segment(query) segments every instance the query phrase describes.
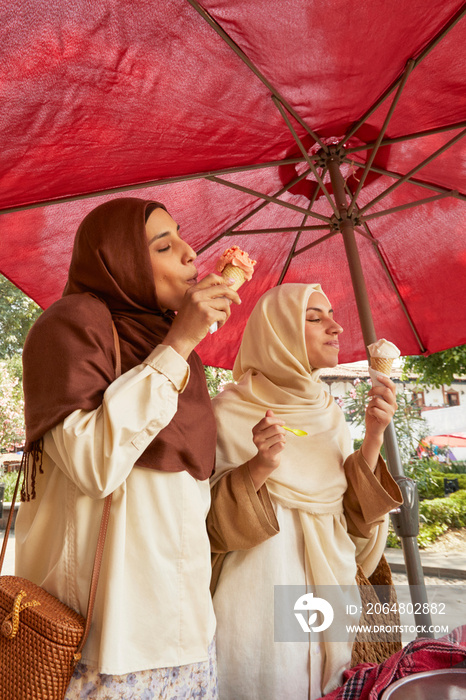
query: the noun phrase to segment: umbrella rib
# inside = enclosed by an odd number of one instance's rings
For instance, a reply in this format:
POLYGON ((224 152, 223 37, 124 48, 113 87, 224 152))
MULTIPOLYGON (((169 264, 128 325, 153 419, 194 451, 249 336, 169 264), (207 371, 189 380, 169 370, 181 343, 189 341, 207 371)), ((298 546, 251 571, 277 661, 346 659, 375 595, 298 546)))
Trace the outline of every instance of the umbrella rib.
POLYGON ((413 69, 415 64, 413 59, 410 59, 407 63, 404 73, 398 87, 397 92, 391 104, 379 134, 375 142, 374 147, 366 163, 366 165, 355 192, 352 197, 348 211, 348 216, 351 216, 355 204, 366 179, 379 148, 394 111, 400 99, 409 76, 413 69))
MULTIPOLYGON (((382 147, 420 138, 445 132, 465 128, 466 126, 466 121, 455 124, 431 129, 402 136, 384 139, 382 141, 379 145, 382 147)), ((346 154, 354 153, 367 150, 375 146, 375 142, 370 142, 363 145, 345 149, 346 154)))
MULTIPOLYGON (((288 270, 292 260, 295 254, 296 247, 299 241, 301 234, 303 230, 307 230, 305 223, 309 217, 307 213, 303 218, 301 228, 295 238, 289 252, 278 281, 277 286, 281 284, 288 270)), ((311 211, 320 190, 320 184, 314 191, 312 196, 308 207, 308 211, 311 211)), ((323 177, 326 171, 326 167, 325 166, 322 172, 323 177)))
POLYGON ((383 192, 378 195, 363 207, 359 212, 362 214, 378 202, 400 186, 409 179, 412 175, 416 173, 437 157, 460 139, 466 134, 466 129, 458 134, 436 151, 421 162, 405 175, 401 177, 401 179, 394 183, 383 192))
POLYGON ((327 229, 328 225, 323 224, 321 225, 299 226, 279 227, 256 229, 251 229, 231 230, 223 234, 224 236, 241 235, 252 235, 268 233, 284 233, 298 231, 310 231, 327 229))
POLYGON ((53 199, 1 209, 0 214, 7 214, 31 209, 76 201, 141 189, 155 187, 198 179, 206 178, 211 175, 225 175, 254 170, 276 167, 293 164, 301 163, 305 160, 301 157, 296 157, 277 161, 239 166, 184 175, 119 186, 95 191, 91 193, 85 193, 78 195, 72 195, 60 197, 53 199))
POLYGON ((354 227, 354 231, 368 240, 374 245, 376 246, 378 245, 378 241, 370 234, 360 229, 355 226, 354 227))
MULTIPOLYGON (((281 272, 276 286, 280 286, 288 270, 294 255, 295 250, 301 235, 301 231, 298 231, 296 236, 291 247, 284 265, 281 272)), ((308 217, 303 217, 303 223, 307 218, 308 217)))
POLYGON ((444 193, 434 196, 411 202, 384 210, 380 211, 360 217, 360 221, 364 222, 365 221, 394 213, 435 201, 450 196, 455 197, 459 196, 457 191, 452 191, 450 192, 444 193))
POLYGON ((422 354, 427 350, 423 343, 412 318, 390 272, 390 271, 379 249, 378 244, 375 247, 376 254, 382 267, 399 302, 403 313, 412 331, 422 354))
POLYGON ((422 341, 418 331, 396 285, 383 257, 377 245, 375 249, 377 256, 388 279, 397 297, 404 315, 412 331, 422 354, 427 350, 422 341))
POLYGON ((429 43, 421 53, 415 60, 417 66, 455 26, 466 14, 466 4, 464 3, 460 8, 446 25, 438 33, 429 43))
MULTIPOLYGON (((205 251, 224 237, 230 235, 234 228, 242 224, 265 207, 270 202, 264 201, 252 210, 238 220, 224 232, 220 234, 203 246, 200 250, 196 251, 198 255, 205 251)), ((276 197, 280 196, 308 175, 310 171, 306 169, 302 174, 295 176, 290 182, 278 191, 276 193, 276 197)))
MULTIPOLYGON (((342 139, 338 145, 340 147, 350 138, 353 136, 364 123, 390 95, 396 88, 403 76, 401 75, 395 79, 391 85, 387 87, 380 97, 350 129, 342 139)), ((459 9, 448 23, 438 33, 415 60, 415 68, 462 18, 466 12, 465 4, 459 9)))
POLYGON ((330 204, 336 217, 340 216, 338 210, 322 179, 319 175, 316 167, 309 156, 305 148, 293 127, 283 108, 283 106, 277 98, 273 97, 271 98, 279 111, 300 150, 312 171, 323 192, 330 204))
POLYGON ((259 70, 239 46, 227 33, 215 19, 195 0, 187 0, 189 3, 200 15, 217 33, 227 44, 273 95, 282 102, 293 116, 320 146, 326 153, 328 150, 327 145, 323 143, 320 138, 301 118, 286 100, 281 95, 275 87, 270 82, 259 70))
POLYGON ((337 235, 341 231, 336 230, 329 233, 313 242, 294 252, 293 257, 295 257, 318 245, 333 236, 337 235))
POLYGON ((337 147, 340 147, 353 136, 366 121, 390 95, 396 88, 401 79, 401 75, 385 90, 380 97, 361 117, 349 130, 341 140, 337 147))
MULTIPOLYGON (((284 201, 279 199, 275 196, 265 194, 244 186, 224 180, 215 176, 210 176, 205 179, 214 182, 216 182, 223 185, 266 200, 271 203, 274 203, 280 206, 294 210, 304 214, 308 213, 304 208, 284 201)), ((330 225, 331 221, 329 218, 314 212, 309 212, 310 216, 326 222, 330 225)))
MULTIPOLYGON (((440 192, 450 193, 454 191, 441 186, 414 178, 410 178, 405 182, 411 184, 435 191, 440 192)), ((404 176, 397 172, 391 171, 372 165, 371 168, 373 172, 397 179, 400 179, 404 176)), ((344 157, 343 162, 347 163, 353 166, 358 165, 358 162, 344 157)), ((458 199, 466 200, 466 195, 460 193, 456 194, 458 199)), ((364 164, 360 163, 361 167, 364 164)))
MULTIPOLYGON (((423 354, 426 350, 405 303, 401 295, 390 271, 379 248, 379 242, 373 235, 367 223, 363 222, 363 226, 366 232, 366 237, 370 240, 373 245, 374 250, 379 261, 400 304, 403 313, 409 325, 418 344, 420 350, 423 354)), ((346 182, 345 187, 351 197, 351 191, 346 182)))

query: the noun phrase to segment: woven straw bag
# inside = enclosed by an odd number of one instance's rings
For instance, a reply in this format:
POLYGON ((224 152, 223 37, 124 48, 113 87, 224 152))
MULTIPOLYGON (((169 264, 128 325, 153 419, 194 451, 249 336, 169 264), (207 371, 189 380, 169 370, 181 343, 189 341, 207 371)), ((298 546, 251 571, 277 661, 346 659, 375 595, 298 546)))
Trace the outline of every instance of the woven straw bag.
MULTIPOLYGON (((98 581, 112 497, 111 493, 105 500, 90 587, 86 619, 40 587, 26 579, 14 576, 0 576, 0 700, 63 700, 76 665, 79 660, 89 633, 98 581)), ((17 480, 0 557, 0 573, 3 565, 22 469, 21 464, 17 480)), ((118 337, 113 325, 116 352, 116 377, 121 373, 121 368, 118 337)))
POLYGON ((77 658, 77 650, 84 633, 85 619, 45 591, 28 580, 13 576, 2 576, 0 580, 0 617, 2 621, 0 632, 0 694, 2 698, 30 700, 63 698, 70 681, 77 658))
POLYGON ((376 625, 385 627, 389 626, 397 631, 384 638, 380 633, 358 632, 354 641, 352 651, 351 667, 364 662, 380 664, 402 648, 401 628, 397 602, 397 598, 390 567, 384 555, 381 559, 373 574, 367 578, 359 565, 356 577, 356 581, 360 592, 363 611, 359 621, 360 625, 372 626, 376 625), (377 604, 388 604, 388 613, 367 614, 369 602, 373 604, 372 610, 377 610, 377 604))

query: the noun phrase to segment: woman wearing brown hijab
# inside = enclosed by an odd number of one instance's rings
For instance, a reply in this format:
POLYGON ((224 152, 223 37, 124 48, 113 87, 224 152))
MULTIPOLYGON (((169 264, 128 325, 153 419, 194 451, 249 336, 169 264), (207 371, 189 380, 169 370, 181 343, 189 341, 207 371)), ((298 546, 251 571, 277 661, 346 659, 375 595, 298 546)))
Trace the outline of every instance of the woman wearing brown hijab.
POLYGON ((177 224, 161 204, 132 198, 111 200, 89 213, 78 229, 64 296, 43 313, 30 332, 24 350, 24 385, 26 412, 28 470, 16 526, 16 574, 31 579, 84 616, 104 496, 114 493, 91 631, 66 697, 70 700, 84 696, 93 698, 160 697, 192 697, 217 698, 213 641, 215 622, 209 593, 210 551, 205 525, 210 496, 208 480, 214 469, 215 427, 201 361, 194 350, 215 320, 222 326, 230 315, 230 303, 240 299, 216 274, 197 282, 196 254, 180 236, 177 224), (116 379, 112 319, 116 327, 121 347, 122 375, 116 379))

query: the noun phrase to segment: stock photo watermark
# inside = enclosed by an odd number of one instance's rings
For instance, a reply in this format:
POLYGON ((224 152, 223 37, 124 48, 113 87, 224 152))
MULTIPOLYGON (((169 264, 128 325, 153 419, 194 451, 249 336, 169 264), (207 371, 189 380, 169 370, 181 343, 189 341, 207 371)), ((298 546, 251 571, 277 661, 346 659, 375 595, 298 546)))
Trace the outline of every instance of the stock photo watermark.
POLYGON ((307 642, 315 635, 322 633, 327 641, 340 642, 349 642, 357 635, 364 634, 374 641, 394 641, 402 635, 440 637, 446 635, 456 627, 466 622, 466 586, 427 586, 427 601, 416 603, 416 595, 412 596, 413 586, 397 586, 396 590, 390 586, 345 586, 320 586, 313 589, 305 586, 274 586, 274 641, 279 642, 307 642))

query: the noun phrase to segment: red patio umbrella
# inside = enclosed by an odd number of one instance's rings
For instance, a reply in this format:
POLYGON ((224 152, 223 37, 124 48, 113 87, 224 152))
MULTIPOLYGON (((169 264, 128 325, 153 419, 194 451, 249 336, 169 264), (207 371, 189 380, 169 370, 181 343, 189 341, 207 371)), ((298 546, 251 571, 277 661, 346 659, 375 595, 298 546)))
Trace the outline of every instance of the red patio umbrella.
POLYGON ((439 435, 433 435, 427 436, 422 439, 421 443, 424 443, 438 446, 439 447, 466 447, 466 433, 455 433, 457 434, 439 435))
MULTIPOLYGON (((201 345, 203 361, 228 368, 233 362, 245 320, 256 300, 268 287, 288 281, 320 282, 331 299, 343 328, 341 362, 364 358, 366 344, 381 335, 397 343, 403 354, 430 353, 466 342, 465 158, 463 137, 466 125, 465 4, 456 0, 444 0, 433 9, 430 0, 360 3, 337 0, 320 3, 295 0, 273 5, 265 0, 139 0, 131 4, 120 0, 56 2, 1 0, 0 91, 2 110, 0 188, 1 271, 44 308, 61 295, 74 234, 81 217, 103 200, 126 193, 163 201, 197 252, 201 274, 212 270, 218 254, 234 241, 259 261, 254 278, 241 292, 244 302, 229 324, 201 345)), ((416 583, 422 574, 413 535, 403 537, 410 581, 416 583)), ((391 473, 402 475, 392 428, 386 432, 391 473)))
POLYGON ((198 250, 201 273, 212 271, 217 254, 234 241, 259 260, 254 281, 242 288, 243 307, 235 310, 233 322, 202 346, 204 362, 229 368, 234 358, 244 323, 258 295, 282 281, 319 281, 330 296, 344 329, 340 361, 360 360, 365 354, 346 255, 342 220, 353 224, 377 334, 392 339, 405 354, 433 352, 466 342, 465 160, 463 135, 466 123, 464 2, 445 0, 433 12, 430 0, 360 3, 337 0, 321 3, 293 0, 273 7, 265 0, 204 0, 201 6, 187 0, 142 1, 98 0, 90 8, 86 2, 1 0, 0 13, 4 34, 0 48, 1 104, 0 271, 45 308, 61 294, 76 226, 86 212, 121 188, 129 194, 162 199, 178 220, 188 241, 198 250), (335 187, 346 193, 346 207, 360 188, 349 218, 327 199, 335 187), (89 201, 72 199, 101 192, 108 193, 89 201))

